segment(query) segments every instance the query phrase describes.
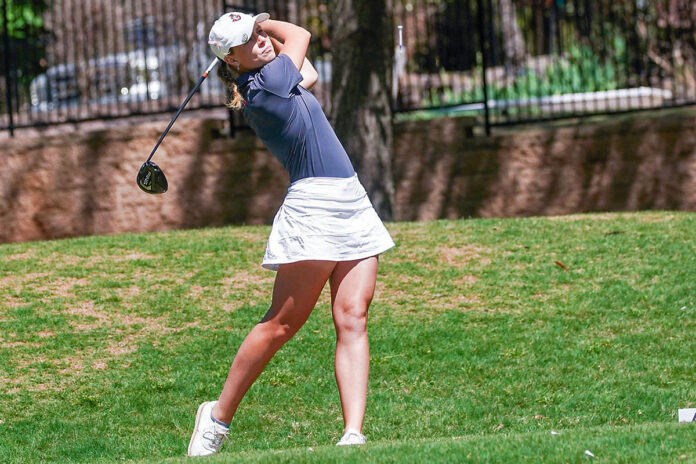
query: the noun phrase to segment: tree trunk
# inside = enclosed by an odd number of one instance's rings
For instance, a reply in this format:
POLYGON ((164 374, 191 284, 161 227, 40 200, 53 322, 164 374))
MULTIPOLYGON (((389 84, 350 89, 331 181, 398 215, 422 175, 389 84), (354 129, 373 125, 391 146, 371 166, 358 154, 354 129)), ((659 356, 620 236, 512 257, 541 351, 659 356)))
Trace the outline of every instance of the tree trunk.
POLYGON ((503 44, 507 63, 511 65, 515 68, 519 67, 523 63, 526 56, 525 43, 521 30, 517 21, 517 16, 515 6, 511 0, 499 0, 499 4, 501 25, 501 30, 503 37, 503 44))
POLYGON ((384 220, 393 220, 394 184, 391 165, 393 145, 391 95, 393 56, 392 0, 333 0, 331 4, 332 29, 331 34, 332 66, 331 105, 330 116, 337 135, 343 144, 379 216, 384 220))

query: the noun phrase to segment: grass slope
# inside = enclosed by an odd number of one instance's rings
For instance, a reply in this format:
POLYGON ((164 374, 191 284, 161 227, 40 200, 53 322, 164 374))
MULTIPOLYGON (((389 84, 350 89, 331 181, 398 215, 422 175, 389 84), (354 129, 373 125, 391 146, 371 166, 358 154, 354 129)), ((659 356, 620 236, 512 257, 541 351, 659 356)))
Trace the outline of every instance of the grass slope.
MULTIPOLYGON (((383 441, 360 448, 340 449, 331 445, 327 446, 258 451, 243 451, 232 454, 226 453, 200 461, 211 464, 256 463, 320 463, 371 462, 404 464, 430 462, 463 462, 476 463, 485 462, 508 463, 587 463, 591 461, 619 463, 663 463, 667 462, 688 463, 696 462, 693 452, 687 455, 684 450, 693 449, 694 430, 692 426, 685 424, 645 423, 640 425, 595 427, 587 429, 580 428, 559 432, 553 435, 549 432, 504 433, 444 439, 423 439, 417 440, 383 441)), ((171 458, 161 462, 172 464, 191 462, 191 458, 171 458)), ((145 462, 159 462, 152 459, 145 462)))
MULTIPOLYGON (((212 462, 332 462, 351 457, 351 461, 416 462, 426 458, 441 462, 579 462, 590 458, 582 453, 589 448, 603 462, 696 462, 693 425, 676 425, 677 408, 696 406, 693 354, 696 350, 696 267, 695 214, 686 213, 642 213, 519 219, 447 221, 389 224, 398 247, 382 256, 378 286, 370 315, 371 375, 365 431, 371 444, 361 450, 341 450, 331 446, 340 435, 342 422, 333 373, 333 332, 326 290, 305 327, 278 353, 244 400, 232 428, 232 439, 212 462)), ((250 328, 266 311, 274 274, 259 267, 268 227, 240 227, 154 234, 87 238, 0 246, 0 457, 2 462, 183 462, 198 402, 217 397, 236 349, 250 328)))

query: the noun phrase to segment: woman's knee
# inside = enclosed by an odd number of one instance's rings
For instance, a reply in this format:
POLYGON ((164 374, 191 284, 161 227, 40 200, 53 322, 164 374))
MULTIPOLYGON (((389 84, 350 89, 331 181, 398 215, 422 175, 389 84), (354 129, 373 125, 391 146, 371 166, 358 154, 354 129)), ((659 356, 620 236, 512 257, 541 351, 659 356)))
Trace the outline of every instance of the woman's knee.
POLYGON ((263 321, 258 324, 258 328, 262 331, 268 343, 279 347, 289 341, 299 329, 291 324, 272 320, 268 321, 263 321))
POLYGON ((360 336, 367 332, 367 315, 368 303, 355 301, 353 302, 345 302, 334 306, 333 310, 335 327, 339 336, 360 336))

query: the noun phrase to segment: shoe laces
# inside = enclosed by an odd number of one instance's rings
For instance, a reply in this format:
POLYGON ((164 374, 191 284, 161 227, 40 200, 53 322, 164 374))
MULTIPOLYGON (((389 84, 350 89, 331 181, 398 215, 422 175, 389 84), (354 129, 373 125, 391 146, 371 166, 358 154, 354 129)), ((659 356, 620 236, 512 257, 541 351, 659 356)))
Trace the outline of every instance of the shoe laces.
POLYGON ((340 441, 340 442, 345 443, 357 443, 355 442, 361 443, 365 441, 365 437, 361 434, 356 432, 351 431, 347 431, 343 436, 340 441))
POLYGON ((210 446, 207 446, 209 449, 218 450, 221 446, 225 438, 227 438, 229 434, 229 431, 224 431, 216 428, 211 431, 207 431, 203 433, 202 437, 209 442, 210 446))

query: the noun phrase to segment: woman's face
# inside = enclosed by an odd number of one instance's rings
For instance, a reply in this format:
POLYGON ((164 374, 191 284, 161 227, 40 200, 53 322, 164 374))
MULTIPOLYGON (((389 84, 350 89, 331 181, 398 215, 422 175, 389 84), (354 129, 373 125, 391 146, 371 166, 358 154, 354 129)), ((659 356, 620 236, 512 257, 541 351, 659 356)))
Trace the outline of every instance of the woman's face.
POLYGON ((254 32, 249 41, 245 44, 232 48, 229 54, 225 57, 225 61, 231 66, 241 72, 257 69, 272 61, 276 56, 274 48, 268 35, 263 30, 259 24, 255 24, 254 32))

